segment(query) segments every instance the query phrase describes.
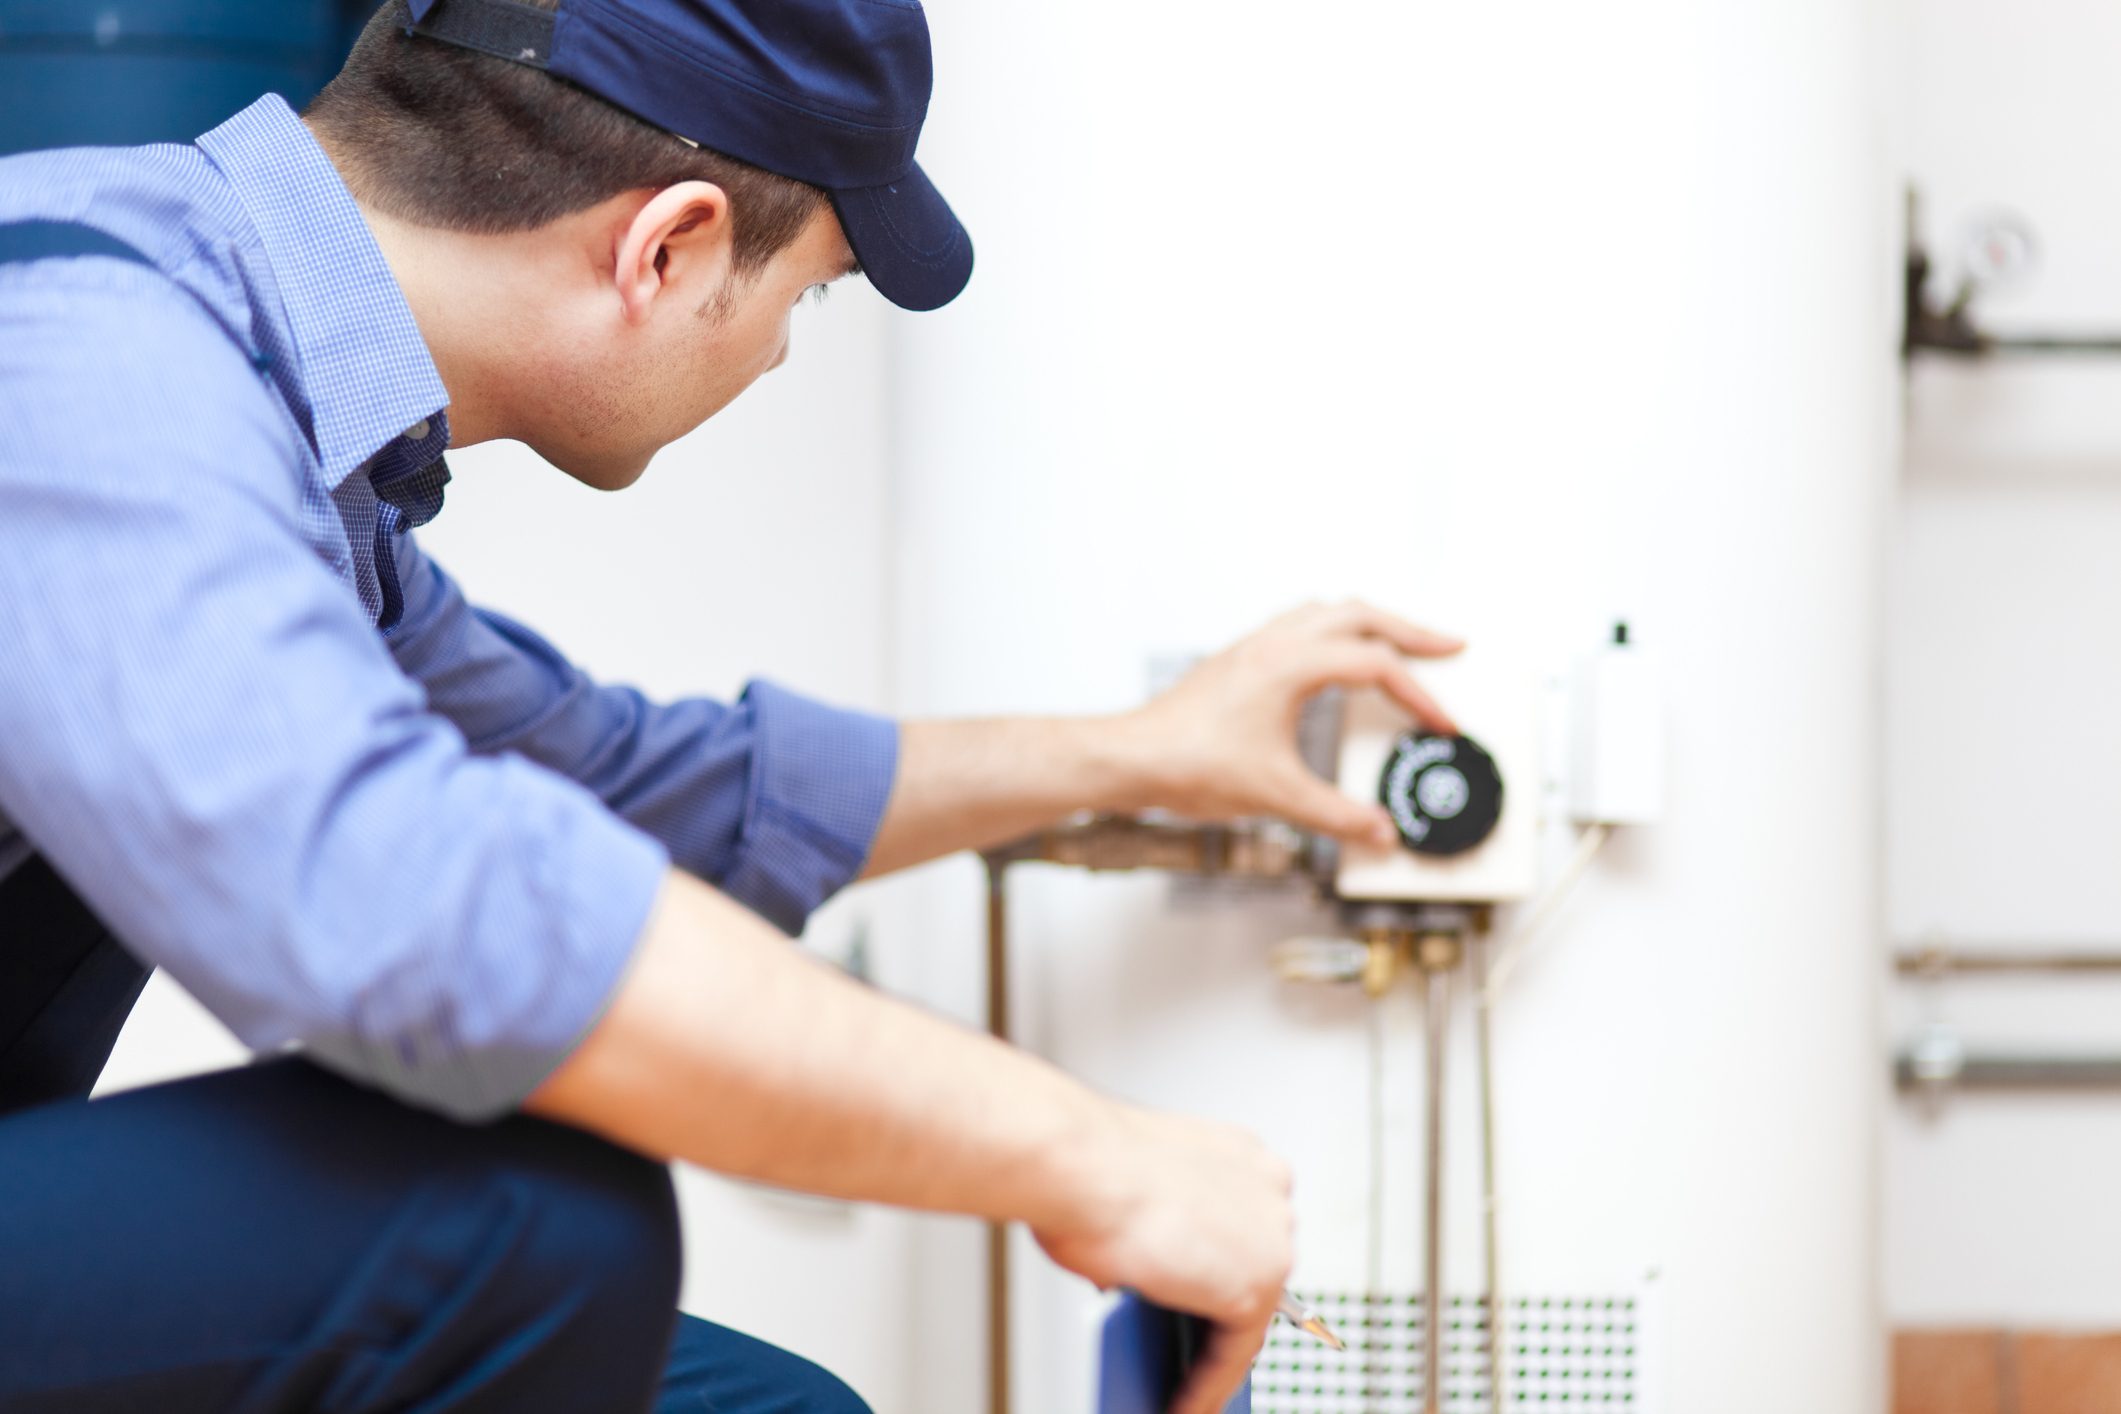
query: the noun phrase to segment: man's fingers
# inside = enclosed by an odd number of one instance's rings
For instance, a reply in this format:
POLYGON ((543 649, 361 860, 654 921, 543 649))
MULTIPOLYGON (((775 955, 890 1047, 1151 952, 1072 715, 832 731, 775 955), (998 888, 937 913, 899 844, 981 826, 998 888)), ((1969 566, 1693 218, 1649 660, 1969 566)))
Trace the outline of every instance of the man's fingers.
POLYGON ((1351 799, 1329 784, 1306 772, 1289 784, 1286 800, 1276 813, 1293 824, 1321 832, 1348 843, 1387 846, 1395 842, 1398 835, 1389 815, 1380 807, 1351 799))
POLYGON ((1208 1343, 1170 1407, 1170 1414, 1220 1414, 1245 1380, 1265 1340, 1265 1326, 1237 1328, 1216 1324, 1211 1328, 1208 1343))
POLYGON ((1315 600, 1306 602, 1276 616, 1261 627, 1262 631, 1287 630, 1301 629, 1315 625, 1336 611, 1339 606, 1329 605, 1315 600))
POLYGON ((1379 678, 1377 685, 1422 723, 1433 731, 1456 734, 1457 727, 1451 718, 1404 668, 1395 666, 1379 678))
POLYGON ((1323 632, 1381 639, 1407 655, 1420 657, 1451 656, 1465 647, 1462 639, 1419 626, 1360 600, 1349 600, 1323 609, 1310 620, 1313 626, 1323 632))
POLYGON ((1456 733, 1455 722, 1404 668, 1395 652, 1375 642, 1342 642, 1322 646, 1323 652, 1309 664, 1310 672, 1306 675, 1312 688, 1329 684, 1353 687, 1374 686, 1384 691, 1431 731, 1456 733))

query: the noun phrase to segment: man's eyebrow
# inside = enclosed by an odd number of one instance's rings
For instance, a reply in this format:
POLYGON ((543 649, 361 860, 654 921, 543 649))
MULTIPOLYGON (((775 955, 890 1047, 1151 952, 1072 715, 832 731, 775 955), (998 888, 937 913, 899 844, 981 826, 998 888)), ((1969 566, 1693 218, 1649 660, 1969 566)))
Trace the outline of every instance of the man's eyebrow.
POLYGON ((834 278, 836 280, 862 273, 862 268, 859 258, 850 251, 846 261, 834 278))

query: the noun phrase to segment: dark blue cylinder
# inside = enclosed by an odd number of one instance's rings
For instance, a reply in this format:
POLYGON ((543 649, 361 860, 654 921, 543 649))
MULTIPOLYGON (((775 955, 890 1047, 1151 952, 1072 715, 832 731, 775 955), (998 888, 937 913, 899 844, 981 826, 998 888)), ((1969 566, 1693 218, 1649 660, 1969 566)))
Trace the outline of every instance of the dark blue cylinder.
POLYGON ((189 141, 270 90, 300 108, 337 70, 355 26, 375 5, 344 0, 0 0, 0 153, 59 146, 189 141))

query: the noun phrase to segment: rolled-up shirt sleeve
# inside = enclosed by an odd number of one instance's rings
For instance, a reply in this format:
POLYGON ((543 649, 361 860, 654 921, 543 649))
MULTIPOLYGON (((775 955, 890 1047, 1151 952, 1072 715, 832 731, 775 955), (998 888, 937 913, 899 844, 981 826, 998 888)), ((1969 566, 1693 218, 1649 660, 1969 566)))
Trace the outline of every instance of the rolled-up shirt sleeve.
POLYGON ((898 728, 886 718, 823 705, 765 681, 754 681, 733 705, 698 699, 656 705, 631 688, 598 685, 537 634, 504 616, 469 605, 453 580, 418 551, 408 534, 397 555, 405 597, 405 615, 388 639, 399 664, 426 688, 431 709, 459 726, 475 752, 515 752, 579 782, 669 850, 673 859, 792 935, 809 913, 861 871, 889 799, 897 766, 898 728))
POLYGON ((141 959, 165 968, 256 1050, 300 1045, 324 1062, 421 1105, 473 1120, 507 1111, 572 1050, 621 980, 666 870, 665 848, 578 783, 519 755, 479 754, 398 667, 347 583, 319 555, 299 477, 301 434, 238 351, 186 296, 148 271, 101 260, 32 284, 0 273, 0 808, 141 959))

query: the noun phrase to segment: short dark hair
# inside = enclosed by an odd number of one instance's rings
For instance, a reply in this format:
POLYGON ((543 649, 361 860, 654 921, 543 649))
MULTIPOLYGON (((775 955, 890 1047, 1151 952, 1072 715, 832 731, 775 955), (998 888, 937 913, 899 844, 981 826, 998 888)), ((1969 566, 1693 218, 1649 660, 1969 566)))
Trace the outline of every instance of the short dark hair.
MULTIPOLYGON (((828 198, 821 189, 685 142, 574 84, 529 67, 405 32, 410 19, 405 0, 389 0, 364 27, 344 67, 303 112, 321 132, 356 196, 389 216, 420 226, 495 235, 535 229, 630 190, 659 189, 690 180, 710 181, 729 196, 733 229, 733 266, 741 276, 755 273, 795 240, 828 198)), ((559 0, 528 0, 554 10, 559 0)))

